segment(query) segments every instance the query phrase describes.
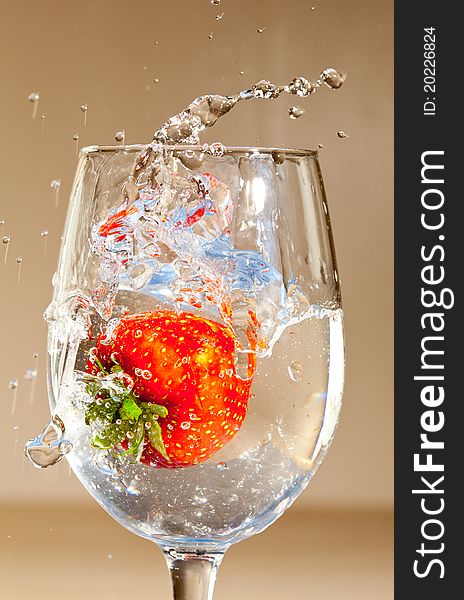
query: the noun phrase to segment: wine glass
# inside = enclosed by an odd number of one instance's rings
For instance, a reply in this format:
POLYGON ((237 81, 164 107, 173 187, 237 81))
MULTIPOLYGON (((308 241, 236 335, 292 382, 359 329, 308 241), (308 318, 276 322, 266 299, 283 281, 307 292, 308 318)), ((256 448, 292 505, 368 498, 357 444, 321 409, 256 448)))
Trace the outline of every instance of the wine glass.
POLYGON ((54 299, 46 314, 49 325, 49 394, 53 420, 26 452, 44 467, 65 455, 78 479, 103 508, 127 529, 160 545, 171 571, 175 599, 211 600, 216 572, 229 545, 260 532, 277 519, 307 486, 331 442, 340 412, 344 367, 343 321, 339 284, 328 212, 317 152, 306 150, 215 146, 180 146, 148 147, 139 146, 91 147, 81 150, 54 286, 54 299))

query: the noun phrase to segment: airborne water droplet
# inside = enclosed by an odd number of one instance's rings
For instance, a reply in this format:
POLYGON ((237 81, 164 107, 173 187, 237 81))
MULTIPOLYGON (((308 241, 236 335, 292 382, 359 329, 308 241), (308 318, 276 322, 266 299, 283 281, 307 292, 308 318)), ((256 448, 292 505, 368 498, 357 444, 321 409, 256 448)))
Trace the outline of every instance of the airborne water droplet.
POLYGON ((115 133, 115 140, 118 142, 123 142, 124 144, 125 138, 125 131, 123 130, 115 133))
POLYGON ((46 254, 47 250, 47 242, 48 234, 49 234, 48 230, 45 229, 41 231, 40 235, 43 239, 43 253, 46 254))
POLYGON ((217 469, 220 471, 224 471, 228 469, 228 468, 227 464, 223 461, 219 461, 217 464, 217 469))
POLYGON ((350 136, 347 133, 342 130, 340 130, 337 132, 337 136, 342 139, 344 138, 348 138, 350 136))
POLYGON ((25 379, 30 381, 36 378, 37 376, 37 371, 36 369, 28 368, 24 376, 25 379))
POLYGON ((216 15, 215 19, 216 21, 220 21, 222 20, 224 16, 224 11, 223 13, 216 15))
POLYGON ((25 453, 30 462, 37 468, 46 468, 55 464, 61 460, 65 454, 69 453, 72 449, 72 443, 64 438, 65 428, 63 422, 56 414, 40 434, 26 443, 25 448, 25 453))
POLYGON ((293 361, 287 368, 289 377, 292 381, 297 382, 301 380, 303 375, 303 369, 301 363, 297 361, 293 361))
POLYGON ((18 379, 15 378, 10 380, 8 385, 9 389, 13 389, 13 390, 17 388, 19 384, 18 379))
POLYGON ((40 94, 37 92, 31 92, 33 93, 29 94, 28 99, 33 105, 32 116, 33 119, 35 119, 37 114, 39 103, 40 98, 40 94))
POLYGON ((298 106, 293 106, 288 109, 289 118, 293 119, 297 119, 302 116, 305 112, 306 111, 302 108, 298 106))
POLYGON ((215 6, 216 6, 220 5, 220 1, 222 0, 211 0, 211 4, 215 6))
POLYGON ((85 128, 87 124, 88 106, 87 104, 82 104, 80 107, 81 112, 83 113, 83 118, 84 122, 83 124, 85 128))
POLYGON ((345 77, 340 72, 333 68, 327 68, 321 73, 320 78, 328 87, 335 90, 340 88, 345 81, 345 77))
POLYGON ((58 206, 59 202, 59 192, 61 184, 61 180, 57 179, 53 179, 50 183, 50 187, 55 191, 55 206, 58 206))
POLYGON ((21 257, 17 257, 16 260, 17 265, 18 263, 18 269, 17 282, 19 285, 21 278, 22 266, 23 258, 21 257))
POLYGON ((265 27, 263 28, 259 28, 257 29, 257 33, 260 34, 264 32, 266 28, 265 27))
POLYGON ((10 240, 11 242, 11 237, 8 235, 6 235, 2 237, 2 242, 5 246, 4 263, 5 265, 7 262, 8 255, 10 240))

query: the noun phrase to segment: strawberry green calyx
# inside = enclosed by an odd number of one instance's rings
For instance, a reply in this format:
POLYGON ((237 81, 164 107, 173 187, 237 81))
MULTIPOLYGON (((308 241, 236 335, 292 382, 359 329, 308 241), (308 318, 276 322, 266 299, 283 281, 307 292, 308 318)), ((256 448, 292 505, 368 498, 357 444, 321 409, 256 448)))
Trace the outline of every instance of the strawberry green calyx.
POLYGON ((94 363, 99 370, 96 375, 86 373, 83 378, 86 385, 86 392, 93 400, 86 405, 85 418, 86 425, 92 425, 93 431, 92 445, 96 448, 103 450, 109 450, 122 444, 126 450, 121 452, 121 456, 131 455, 139 459, 146 439, 169 462, 163 440, 161 428, 158 422, 158 418, 164 418, 168 415, 168 411, 165 407, 152 402, 138 402, 137 397, 131 392, 130 378, 123 371, 119 365, 113 366, 110 373, 105 369, 100 361, 95 357, 94 363))

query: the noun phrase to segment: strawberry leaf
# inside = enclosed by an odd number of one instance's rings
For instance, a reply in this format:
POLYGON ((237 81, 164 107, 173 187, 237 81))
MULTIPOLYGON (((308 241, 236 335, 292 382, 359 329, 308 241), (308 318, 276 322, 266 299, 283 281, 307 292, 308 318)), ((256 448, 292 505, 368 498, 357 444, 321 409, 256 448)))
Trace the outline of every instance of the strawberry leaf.
POLYGON ((167 455, 162 436, 162 430, 157 420, 168 415, 167 407, 151 402, 137 402, 131 391, 125 383, 123 369, 118 365, 113 366, 109 374, 97 357, 93 357, 100 371, 98 376, 87 373, 82 379, 86 384, 86 392, 94 400, 86 405, 85 418, 85 423, 92 426, 94 434, 92 441, 93 446, 102 450, 108 450, 116 447, 127 440, 128 447, 120 456, 132 455, 139 459, 147 436, 151 444, 166 460, 171 461, 167 455))
POLYGON ((131 397, 126 397, 123 401, 122 406, 119 411, 120 418, 124 420, 128 420, 132 419, 137 421, 142 412, 142 410, 137 404, 131 397))
POLYGON ((143 409, 159 417, 165 418, 168 414, 168 411, 166 407, 158 404, 154 403, 141 402, 140 405, 143 409))
POLYGON ((171 462, 167 454, 164 444, 162 436, 162 431, 160 426, 158 422, 154 420, 151 426, 148 430, 148 437, 150 442, 154 449, 155 449, 169 462, 171 462))

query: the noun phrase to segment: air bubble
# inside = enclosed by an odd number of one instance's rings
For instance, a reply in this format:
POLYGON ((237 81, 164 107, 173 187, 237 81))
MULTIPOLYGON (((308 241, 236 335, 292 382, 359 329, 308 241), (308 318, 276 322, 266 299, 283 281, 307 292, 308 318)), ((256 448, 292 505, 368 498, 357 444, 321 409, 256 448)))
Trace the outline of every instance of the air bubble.
POLYGON ((301 380, 303 376, 303 369, 301 363, 297 361, 293 361, 287 368, 289 377, 292 381, 297 382, 301 380))
POLYGON ((228 465, 223 461, 219 461, 217 464, 217 469, 220 471, 224 471, 228 469, 228 465))

